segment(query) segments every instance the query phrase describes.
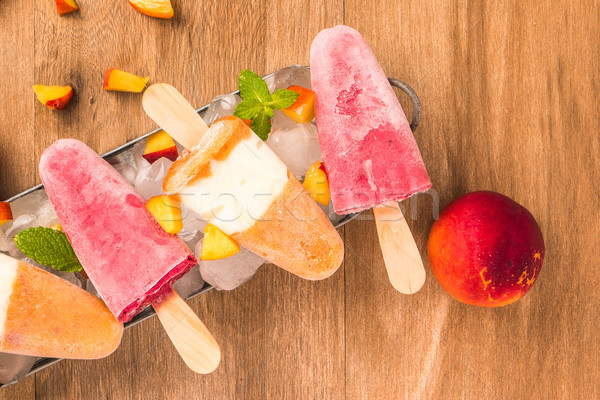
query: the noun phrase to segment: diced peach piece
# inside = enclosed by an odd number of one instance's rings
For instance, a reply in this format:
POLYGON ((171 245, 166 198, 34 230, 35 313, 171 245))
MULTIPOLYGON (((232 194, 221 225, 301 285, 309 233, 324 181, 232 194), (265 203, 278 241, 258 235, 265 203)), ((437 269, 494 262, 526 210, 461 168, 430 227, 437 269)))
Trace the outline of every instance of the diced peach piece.
POLYGON ((61 224, 56 224, 50 227, 50 228, 58 231, 63 232, 63 230, 61 224))
POLYGON ((290 107, 281 110, 286 116, 296 122, 301 123, 311 122, 315 116, 314 110, 315 92, 309 89, 296 85, 288 87, 288 89, 299 94, 298 98, 290 107))
POLYGON ((6 202, 0 202, 0 226, 7 222, 12 220, 13 218, 10 203, 6 202))
POLYGON ((108 91, 120 91, 138 93, 143 91, 150 77, 140 77, 130 73, 113 68, 108 68, 105 74, 103 88, 108 91))
POLYGON ((200 259, 203 260, 214 260, 221 259, 232 256, 240 251, 239 245, 232 239, 215 226, 209 223, 205 228, 200 259))
POLYGON ((329 204, 330 198, 330 193, 327 176, 323 168, 321 168, 321 162, 318 161, 309 167, 303 185, 312 198, 317 202, 326 206, 329 204))
POLYGON ((75 1, 73 0, 55 0, 58 13, 61 16, 65 14, 70 13, 79 9, 79 8, 75 1))
POLYGON ((170 0, 128 0, 132 7, 141 13, 152 17, 159 18, 167 19, 173 17, 173 9, 170 0))
POLYGON ((61 110, 65 108, 73 96, 73 90, 71 86, 55 86, 41 85, 33 85, 33 90, 40 102, 53 110, 61 110))
POLYGON ((181 231, 183 227, 181 208, 180 204, 173 196, 165 195, 151 197, 146 203, 146 207, 165 231, 170 234, 175 234, 181 231))
POLYGON ((161 130, 148 137, 143 155, 142 156, 151 164, 162 157, 167 158, 172 161, 176 160, 178 156, 178 151, 175 142, 164 130, 161 130))

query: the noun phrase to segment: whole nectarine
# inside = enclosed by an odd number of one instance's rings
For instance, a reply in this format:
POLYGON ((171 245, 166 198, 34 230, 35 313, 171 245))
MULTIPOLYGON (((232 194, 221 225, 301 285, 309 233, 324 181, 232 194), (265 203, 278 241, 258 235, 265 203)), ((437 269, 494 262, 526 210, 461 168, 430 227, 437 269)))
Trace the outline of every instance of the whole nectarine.
POLYGON ((514 302, 527 293, 539 275, 543 262, 545 249, 542 234, 536 221, 529 211, 508 197, 494 192, 479 191, 467 194, 454 200, 442 212, 430 231, 428 242, 428 256, 433 274, 444 289, 457 300, 468 304, 489 307, 503 306, 514 302))

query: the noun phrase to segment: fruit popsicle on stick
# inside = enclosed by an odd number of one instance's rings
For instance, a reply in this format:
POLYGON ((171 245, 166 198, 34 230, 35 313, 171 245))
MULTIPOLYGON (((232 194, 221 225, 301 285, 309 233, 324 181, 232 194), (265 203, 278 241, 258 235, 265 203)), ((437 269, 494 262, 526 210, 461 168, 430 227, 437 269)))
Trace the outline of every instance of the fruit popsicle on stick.
POLYGON ((313 41, 310 52, 312 89, 316 92, 315 112, 319 141, 330 187, 332 203, 337 214, 352 213, 379 206, 386 206, 374 209, 380 241, 389 275, 394 287, 404 293, 415 293, 425 282, 425 273, 419 253, 405 220, 396 202, 407 198, 416 193, 428 190, 431 184, 417 144, 401 106, 386 76, 369 46, 357 31, 349 27, 341 25, 320 32, 313 41))
POLYGON ((341 264, 343 257, 343 242, 327 217, 285 165, 273 152, 241 119, 231 116, 217 121, 207 129, 198 115, 177 90, 168 85, 160 84, 149 87, 144 95, 144 109, 163 129, 181 143, 187 143, 193 146, 186 145, 191 151, 181 155, 171 168, 164 182, 164 192, 178 195, 182 203, 245 247, 276 265, 303 278, 312 280, 323 279, 333 274, 341 264))
POLYGON ((339 214, 353 213, 387 203, 400 201, 416 193, 429 190, 431 183, 411 129, 399 102, 386 76, 370 48, 358 32, 348 26, 338 26, 321 31, 312 42, 310 58, 312 87, 316 94, 315 112, 319 139, 335 211, 339 214))
POLYGON ((145 201, 120 174, 86 145, 74 139, 63 139, 57 141, 42 153, 39 168, 41 179, 63 228, 88 276, 109 308, 118 320, 124 322, 128 321, 148 304, 152 304, 175 345, 190 368, 197 372, 212 372, 220 360, 220 351, 215 341, 195 314, 171 288, 171 284, 188 272, 197 262, 186 245, 176 236, 166 233, 145 207, 145 201), (178 338, 189 344, 182 344, 188 351, 190 345, 204 345, 200 350, 200 367, 193 366, 182 352, 178 338), (167 326, 164 319, 173 311, 182 319, 167 318, 178 323, 167 326), (188 326, 185 322, 197 330, 185 331, 188 326), (188 339, 179 334, 183 329, 188 339))
POLYGON ((41 357, 79 359, 95 359, 108 356, 119 346, 124 326, 116 320, 102 300, 58 277, 28 264, 0 253, 0 351, 10 353, 41 357))

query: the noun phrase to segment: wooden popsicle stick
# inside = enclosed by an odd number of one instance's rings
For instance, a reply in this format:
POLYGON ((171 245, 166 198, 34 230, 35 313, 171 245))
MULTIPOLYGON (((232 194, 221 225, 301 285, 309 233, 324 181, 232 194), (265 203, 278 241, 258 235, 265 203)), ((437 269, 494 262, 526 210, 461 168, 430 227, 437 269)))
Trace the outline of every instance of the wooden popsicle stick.
POLYGON ((425 281, 426 275, 423 263, 419 252, 413 237, 402 212, 396 202, 393 202, 382 206, 373 208, 380 245, 390 281, 395 289, 404 294, 413 294, 420 290, 425 281))
POLYGON ((221 357, 220 347, 211 334, 196 314, 189 306, 171 287, 161 298, 152 304, 164 328, 175 347, 189 368, 196 373, 205 374, 211 373, 218 367, 221 357))
MULTIPOLYGON (((190 369, 195 372, 205 374, 213 372, 220 363, 221 355, 219 345, 199 318, 183 299, 171 288, 164 296, 152 304, 163 326, 178 352, 190 369)), ((208 128, 203 120, 177 89, 167 84, 155 84, 147 88, 143 97, 143 107, 146 113, 164 130, 187 149, 191 149, 198 144, 200 139, 208 128)))
POLYGON ((196 146, 208 127, 204 121, 177 89, 170 85, 162 83, 158 83, 152 85, 145 90, 143 97, 142 104, 145 111, 151 119, 155 121, 159 126, 184 147, 189 150, 196 146))

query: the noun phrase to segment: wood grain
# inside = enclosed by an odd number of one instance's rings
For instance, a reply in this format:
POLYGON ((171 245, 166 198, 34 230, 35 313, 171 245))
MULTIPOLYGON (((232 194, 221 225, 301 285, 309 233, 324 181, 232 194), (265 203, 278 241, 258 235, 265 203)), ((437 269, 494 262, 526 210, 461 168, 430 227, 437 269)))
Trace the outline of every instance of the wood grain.
MULTIPOLYGON (((43 149, 58 137, 76 137, 102 153, 156 127, 142 112, 140 95, 102 92, 102 73, 110 66, 151 77, 151 82, 170 82, 196 107, 204 104, 217 95, 235 90, 238 71, 245 67, 263 75, 290 64, 307 64, 311 39, 320 30, 343 22, 362 31, 388 75, 409 83, 420 96, 424 115, 416 137, 435 188, 402 204, 411 230, 424 257, 427 234, 438 211, 458 195, 483 188, 504 193, 528 208, 540 223, 548 250, 540 277, 529 294, 513 305, 493 310, 470 307, 452 300, 435 281, 426 262, 427 277, 424 288, 413 296, 400 295, 388 282, 371 212, 342 229, 347 251, 344 268, 324 282, 305 282, 273 266, 263 267, 251 282, 229 293, 212 291, 189 303, 220 343, 224 359, 213 375, 199 376, 187 370, 155 318, 125 332, 122 346, 110 357, 97 361, 65 361, 0 392, 0 399, 151 399, 345 399, 549 399, 600 398, 600 332, 596 327, 600 279, 598 271, 600 224, 596 217, 600 202, 596 185, 600 180, 598 99, 600 95, 600 46, 597 33, 600 22, 600 5, 592 0, 540 2, 497 1, 431 1, 396 0, 194 1, 172 0, 176 15, 170 22, 153 19, 135 12, 126 2, 78 1, 82 11, 59 18, 51 1, 0 0, 0 93, 5 100, 0 108, 0 196, 4 199, 36 183, 36 163, 43 149), (30 88, 33 83, 73 84, 75 99, 65 112, 52 112, 36 102, 30 88)), ((408 99, 400 99, 410 112, 408 99)))

